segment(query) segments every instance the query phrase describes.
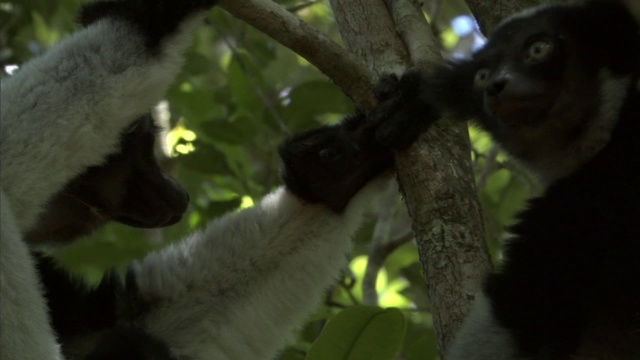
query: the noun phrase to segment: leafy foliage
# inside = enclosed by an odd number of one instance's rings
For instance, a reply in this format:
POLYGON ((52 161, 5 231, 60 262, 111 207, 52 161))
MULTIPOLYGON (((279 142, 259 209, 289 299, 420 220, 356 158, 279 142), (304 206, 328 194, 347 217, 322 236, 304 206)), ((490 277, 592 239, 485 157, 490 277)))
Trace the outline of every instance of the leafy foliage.
POLYGON ((392 359, 400 348, 406 325, 404 316, 400 310, 396 308, 383 309, 375 306, 360 306, 351 307, 342 311, 327 323, 322 333, 307 354, 306 360, 324 360, 328 359, 341 360, 381 360, 392 359))

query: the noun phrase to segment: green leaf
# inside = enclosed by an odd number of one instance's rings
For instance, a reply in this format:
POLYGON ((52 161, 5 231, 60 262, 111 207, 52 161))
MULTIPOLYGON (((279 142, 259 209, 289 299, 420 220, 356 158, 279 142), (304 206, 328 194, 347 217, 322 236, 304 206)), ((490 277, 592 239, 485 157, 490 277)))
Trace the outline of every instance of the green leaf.
POLYGON ((213 66, 212 61, 205 56, 199 53, 191 51, 193 52, 188 52, 185 56, 186 61, 184 67, 184 71, 188 72, 191 75, 196 75, 206 73, 210 71, 213 66))
POLYGON ((190 123, 197 124, 203 121, 216 117, 223 117, 227 115, 226 106, 216 101, 216 95, 214 89, 193 88, 193 85, 189 83, 183 83, 171 89, 170 94, 172 101, 172 112, 176 112, 180 115, 184 116, 190 123))
POLYGON ((354 306, 339 313, 336 317, 329 321, 307 355, 306 360, 391 360, 398 352, 402 343, 406 329, 406 319, 400 310, 396 308, 385 309, 372 306, 354 306))
POLYGON ((219 141, 232 145, 240 145, 246 143, 251 142, 259 131, 259 128, 253 119, 251 113, 240 111, 227 118, 219 118, 202 122, 199 126, 200 130, 209 138, 217 142, 219 141))
POLYGON ((245 109, 257 110, 263 108, 263 103, 257 92, 261 89, 265 89, 262 79, 259 71, 252 71, 251 62, 249 58, 246 54, 239 52, 238 56, 234 56, 229 64, 228 71, 228 83, 231 90, 232 96, 239 106, 245 109))
POLYGON ((45 44, 46 46, 50 46, 57 42, 60 38, 60 34, 49 26, 46 21, 40 13, 34 12, 33 11, 32 16, 34 27, 34 32, 36 37, 41 44, 45 44))

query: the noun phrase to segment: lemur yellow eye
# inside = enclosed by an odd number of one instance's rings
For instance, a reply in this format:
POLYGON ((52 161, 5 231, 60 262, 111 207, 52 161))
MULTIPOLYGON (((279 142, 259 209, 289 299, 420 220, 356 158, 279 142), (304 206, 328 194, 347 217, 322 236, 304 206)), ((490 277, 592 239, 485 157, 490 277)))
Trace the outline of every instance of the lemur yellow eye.
POLYGON ((541 61, 546 59, 551 53, 553 49, 553 44, 549 41, 545 40, 541 40, 533 43, 528 49, 527 55, 529 60, 537 61, 541 61))
POLYGON ((475 76, 474 81, 475 86, 480 87, 482 87, 486 85, 489 79, 491 74, 489 69, 487 68, 483 68, 477 71, 475 76))

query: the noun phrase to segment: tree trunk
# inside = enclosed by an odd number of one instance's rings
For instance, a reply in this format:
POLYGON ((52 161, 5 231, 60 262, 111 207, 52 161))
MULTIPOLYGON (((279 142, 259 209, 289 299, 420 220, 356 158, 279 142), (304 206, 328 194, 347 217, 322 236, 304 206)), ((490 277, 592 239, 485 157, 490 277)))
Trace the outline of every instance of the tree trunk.
MULTIPOLYGON (((466 125, 447 126, 437 126, 406 151, 396 156, 396 166, 398 177, 408 210, 413 220, 412 226, 418 245, 422 267, 427 282, 440 354, 444 354, 477 291, 485 274, 490 270, 490 262, 484 239, 482 214, 475 190, 473 173, 470 158, 470 146, 466 125)), ((399 0, 384 2, 380 1, 348 0, 332 0, 331 2, 342 37, 348 49, 359 57, 376 73, 393 72, 400 73, 413 64, 428 66, 439 61, 438 47, 419 9, 409 2, 399 0)))

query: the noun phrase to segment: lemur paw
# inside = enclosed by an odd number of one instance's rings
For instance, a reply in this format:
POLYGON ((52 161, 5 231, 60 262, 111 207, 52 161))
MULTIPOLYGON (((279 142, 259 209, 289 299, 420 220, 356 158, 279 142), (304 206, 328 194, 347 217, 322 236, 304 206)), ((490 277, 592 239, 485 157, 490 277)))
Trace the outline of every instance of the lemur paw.
POLYGON ((394 75, 383 75, 375 89, 376 95, 381 101, 377 108, 370 114, 369 118, 376 128, 375 136, 378 142, 394 150, 401 151, 410 146, 424 132, 437 116, 432 106, 420 98, 420 89, 423 74, 416 70, 410 70, 399 78, 394 75))

